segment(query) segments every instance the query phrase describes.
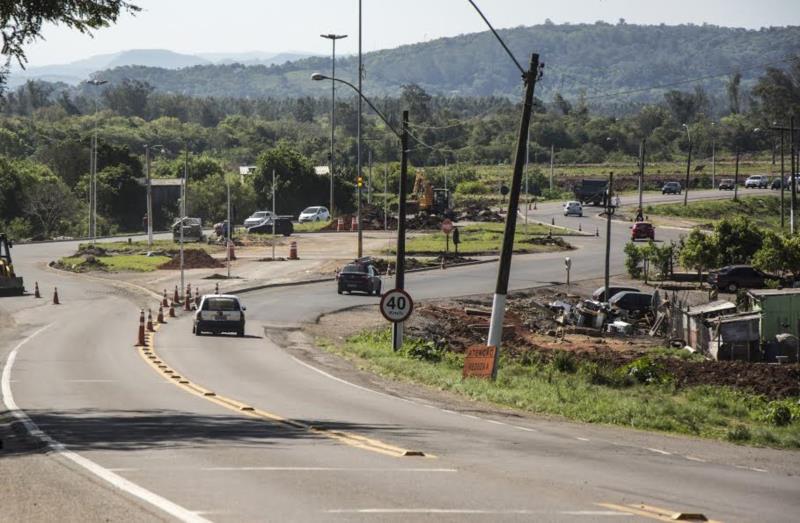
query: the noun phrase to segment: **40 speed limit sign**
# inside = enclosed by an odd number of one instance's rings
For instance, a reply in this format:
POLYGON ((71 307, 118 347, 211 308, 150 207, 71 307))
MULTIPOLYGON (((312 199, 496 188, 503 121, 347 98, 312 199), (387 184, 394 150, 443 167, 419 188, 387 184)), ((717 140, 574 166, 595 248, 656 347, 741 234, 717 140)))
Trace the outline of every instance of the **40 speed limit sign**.
POLYGON ((391 322, 400 322, 404 321, 410 316, 413 309, 413 301, 408 293, 401 289, 393 289, 384 293, 381 299, 380 306, 381 312, 386 319, 391 322))

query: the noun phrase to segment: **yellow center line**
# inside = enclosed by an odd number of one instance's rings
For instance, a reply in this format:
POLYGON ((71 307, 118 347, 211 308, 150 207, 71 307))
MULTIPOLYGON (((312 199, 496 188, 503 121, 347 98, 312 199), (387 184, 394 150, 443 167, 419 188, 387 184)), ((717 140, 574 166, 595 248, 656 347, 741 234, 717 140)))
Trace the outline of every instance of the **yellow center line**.
MULTIPOLYGON (((396 457, 413 456, 435 458, 435 456, 418 451, 403 448, 383 442, 379 440, 353 433, 323 428, 300 422, 260 409, 251 406, 234 399, 222 396, 193 382, 180 373, 170 367, 155 351, 155 332, 148 332, 145 336, 146 345, 137 347, 139 353, 145 362, 155 371, 160 374, 167 380, 185 391, 245 416, 281 424, 296 430, 302 430, 346 444, 352 447, 396 457)), ((158 330, 161 325, 155 324, 153 329, 158 330)))

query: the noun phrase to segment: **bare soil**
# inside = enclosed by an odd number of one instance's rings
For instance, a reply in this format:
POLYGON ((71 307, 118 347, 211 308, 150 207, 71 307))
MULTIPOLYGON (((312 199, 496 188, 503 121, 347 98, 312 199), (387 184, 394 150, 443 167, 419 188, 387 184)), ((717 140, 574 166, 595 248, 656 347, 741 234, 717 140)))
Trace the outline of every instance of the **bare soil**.
MULTIPOLYGON (((209 255, 206 251, 197 249, 184 249, 184 268, 188 269, 209 268, 220 268, 225 267, 225 263, 209 255)), ((157 267, 163 270, 175 270, 180 269, 180 254, 173 254, 171 260, 157 267)))

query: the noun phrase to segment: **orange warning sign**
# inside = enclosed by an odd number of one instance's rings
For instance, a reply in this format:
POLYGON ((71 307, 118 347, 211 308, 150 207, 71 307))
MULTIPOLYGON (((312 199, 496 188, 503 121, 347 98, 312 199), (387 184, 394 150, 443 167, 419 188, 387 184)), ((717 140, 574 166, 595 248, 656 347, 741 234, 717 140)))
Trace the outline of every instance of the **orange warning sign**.
POLYGON ((491 378, 493 372, 495 356, 497 350, 496 346, 489 346, 479 345, 479 346, 468 347, 464 363, 463 374, 463 378, 471 377, 486 378, 491 378))

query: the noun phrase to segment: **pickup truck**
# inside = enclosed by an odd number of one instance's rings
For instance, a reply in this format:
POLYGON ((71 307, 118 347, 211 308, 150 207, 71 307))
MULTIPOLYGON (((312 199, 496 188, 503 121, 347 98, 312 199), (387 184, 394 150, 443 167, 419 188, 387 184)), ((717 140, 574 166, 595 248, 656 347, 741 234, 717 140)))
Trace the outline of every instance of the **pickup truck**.
POLYGON ((579 185, 575 186, 574 191, 575 199, 584 204, 592 203, 590 204, 597 206, 601 205, 605 206, 608 184, 607 180, 589 179, 583 179, 579 185))

